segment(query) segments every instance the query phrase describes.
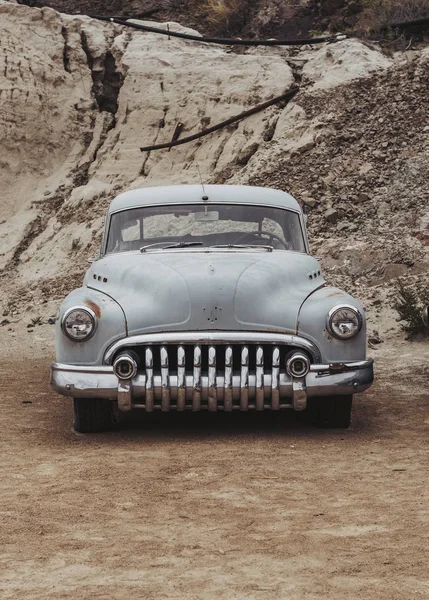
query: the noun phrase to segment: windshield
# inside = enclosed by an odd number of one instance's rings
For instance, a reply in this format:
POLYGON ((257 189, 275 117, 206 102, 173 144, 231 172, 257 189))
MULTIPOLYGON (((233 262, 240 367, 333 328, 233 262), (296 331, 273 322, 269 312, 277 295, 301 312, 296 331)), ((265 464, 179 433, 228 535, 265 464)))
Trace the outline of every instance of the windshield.
POLYGON ((121 211, 111 216, 106 249, 106 253, 113 253, 144 249, 153 250, 174 245, 181 246, 201 246, 205 247, 224 246, 270 246, 274 249, 306 252, 299 214, 286 209, 247 205, 209 204, 173 205, 157 207, 142 207, 121 211))

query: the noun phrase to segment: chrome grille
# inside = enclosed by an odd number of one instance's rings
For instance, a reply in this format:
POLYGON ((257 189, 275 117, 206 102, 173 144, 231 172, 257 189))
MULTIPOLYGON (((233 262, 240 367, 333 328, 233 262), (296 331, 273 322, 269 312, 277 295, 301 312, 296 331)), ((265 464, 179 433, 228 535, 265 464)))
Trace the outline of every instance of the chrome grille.
POLYGON ((182 344, 172 343, 156 344, 130 347, 140 357, 139 374, 132 383, 136 397, 144 398, 143 402, 133 406, 151 411, 156 408, 166 411, 173 409, 178 411, 193 410, 225 411, 254 409, 261 411, 265 409, 277 410, 291 404, 290 397, 281 405, 281 387, 291 382, 285 368, 287 357, 297 349, 286 344, 276 345, 264 343, 206 343, 182 344))

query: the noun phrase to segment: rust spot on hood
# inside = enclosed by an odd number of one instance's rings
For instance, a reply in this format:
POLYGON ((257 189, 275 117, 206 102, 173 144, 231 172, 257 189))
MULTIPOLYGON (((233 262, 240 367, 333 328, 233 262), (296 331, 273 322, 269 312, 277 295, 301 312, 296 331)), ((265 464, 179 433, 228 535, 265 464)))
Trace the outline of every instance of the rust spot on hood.
POLYGON ((342 295, 345 293, 341 291, 337 291, 327 295, 326 297, 328 298, 336 296, 342 295))
POLYGON ((97 318, 100 318, 101 316, 101 310, 99 306, 94 302, 90 300, 85 300, 84 302, 86 306, 87 306, 93 311, 97 318))

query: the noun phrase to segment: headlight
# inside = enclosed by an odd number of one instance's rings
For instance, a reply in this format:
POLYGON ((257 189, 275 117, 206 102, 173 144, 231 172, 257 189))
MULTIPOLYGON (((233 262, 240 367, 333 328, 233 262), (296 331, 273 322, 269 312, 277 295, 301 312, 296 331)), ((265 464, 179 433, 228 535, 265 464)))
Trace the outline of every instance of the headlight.
POLYGON ((62 330, 72 341, 84 341, 90 338, 94 333, 96 329, 96 318, 94 313, 88 308, 75 307, 66 311, 62 320, 62 330))
POLYGON ((427 306, 423 309, 422 314, 422 319, 425 326, 428 327, 429 325, 429 306, 427 306))
POLYGON ((334 336, 339 339, 348 339, 352 338, 358 334, 362 327, 363 321, 362 315, 360 313, 355 307, 346 305, 342 305, 332 308, 328 315, 328 331, 334 336))

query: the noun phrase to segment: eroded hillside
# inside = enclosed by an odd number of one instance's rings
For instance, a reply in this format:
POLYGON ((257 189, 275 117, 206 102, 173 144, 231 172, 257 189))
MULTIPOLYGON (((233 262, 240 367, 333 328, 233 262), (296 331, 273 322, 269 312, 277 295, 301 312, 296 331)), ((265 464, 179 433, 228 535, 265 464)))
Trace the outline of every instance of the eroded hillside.
MULTIPOLYGON (((8 321, 23 314, 48 316, 63 295, 78 284, 87 265, 86 258, 95 254, 101 237, 102 217, 112 196, 125 189, 168 183, 196 183, 200 174, 207 183, 248 183, 278 187, 289 191, 311 208, 309 223, 313 249, 320 255, 329 278, 361 296, 369 310, 370 323, 384 332, 398 327, 391 304, 398 275, 411 282, 429 273, 429 217, 426 185, 429 167, 429 125, 427 103, 429 88, 429 49, 421 45, 388 57, 378 48, 352 39, 316 47, 253 49, 244 51, 163 37, 79 16, 62 15, 49 8, 39 9, 0 1, 0 74, 2 101, 0 125, 2 199, 0 229, 1 304, 8 321), (291 102, 268 109, 198 141, 167 150, 141 154, 139 146, 171 140, 178 124, 183 123, 182 136, 197 132, 296 86, 303 86, 291 102)), ((179 24, 170 24, 171 29, 183 29, 179 24)))

